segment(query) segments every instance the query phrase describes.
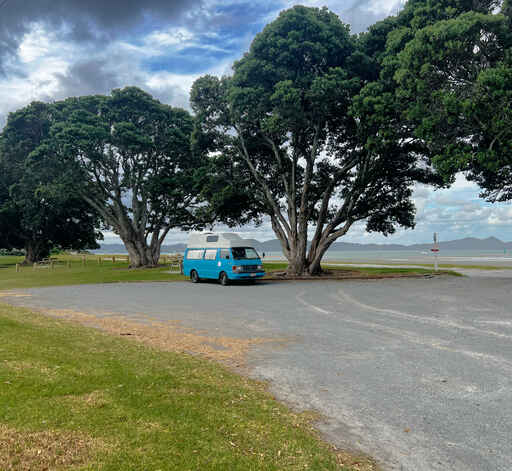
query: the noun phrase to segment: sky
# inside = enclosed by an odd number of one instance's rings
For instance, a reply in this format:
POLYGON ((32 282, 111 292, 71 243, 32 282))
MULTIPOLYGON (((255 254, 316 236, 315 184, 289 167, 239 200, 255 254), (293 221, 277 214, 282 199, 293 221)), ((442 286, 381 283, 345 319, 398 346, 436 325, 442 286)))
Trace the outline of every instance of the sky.
MULTIPOLYGON (((89 94, 108 94, 112 89, 132 85, 140 87, 165 103, 190 109, 188 98, 190 88, 195 79, 206 74, 221 76, 230 73, 232 63, 244 54, 256 34, 282 10, 299 3, 308 6, 326 6, 352 27, 354 33, 362 31, 375 22, 399 10, 401 0, 306 0, 302 2, 287 0, 262 0, 258 1, 232 0, 87 0, 0 0, 0 129, 5 123, 8 113, 37 100, 48 101, 89 94)), ((465 237, 485 237, 494 236, 506 241, 512 241, 512 204, 490 204, 480 199, 478 187, 459 175, 451 189, 434 191, 421 185, 415 189, 414 198, 417 207, 416 228, 412 230, 400 230, 386 238, 381 235, 366 233, 364 225, 354 227, 342 240, 365 243, 399 243, 408 244, 431 241, 433 232, 439 233, 440 240, 449 240, 465 237)), ((266 240, 275 238, 269 224, 264 223, 259 227, 247 226, 236 230, 248 237, 266 240)), ((166 241, 170 243, 185 241, 187 234, 173 230, 166 241)), ((105 242, 119 242, 117 235, 106 232, 105 242)))

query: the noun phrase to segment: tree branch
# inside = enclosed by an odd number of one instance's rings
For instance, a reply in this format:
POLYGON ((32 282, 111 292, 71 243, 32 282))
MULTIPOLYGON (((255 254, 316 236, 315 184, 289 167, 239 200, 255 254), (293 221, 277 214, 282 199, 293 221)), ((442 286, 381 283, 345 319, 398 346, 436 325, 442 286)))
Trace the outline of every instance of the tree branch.
POLYGON ((271 207, 275 215, 279 220, 280 223, 284 228, 289 237, 291 234, 290 227, 282 215, 279 207, 273 197, 269 187, 265 182, 263 177, 259 173, 253 164, 248 153, 243 136, 239 129, 236 126, 235 128, 238 134, 239 140, 242 147, 242 153, 243 157, 249 168, 254 177, 263 190, 267 200, 271 207))

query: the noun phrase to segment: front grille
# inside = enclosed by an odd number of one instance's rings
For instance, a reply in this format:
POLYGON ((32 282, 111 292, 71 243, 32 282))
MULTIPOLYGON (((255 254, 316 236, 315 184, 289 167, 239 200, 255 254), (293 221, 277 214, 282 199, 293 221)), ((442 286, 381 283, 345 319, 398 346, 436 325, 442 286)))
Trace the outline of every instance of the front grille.
POLYGON ((251 272, 256 272, 261 270, 259 268, 258 270, 258 265, 242 265, 242 272, 246 272, 244 273, 251 272))

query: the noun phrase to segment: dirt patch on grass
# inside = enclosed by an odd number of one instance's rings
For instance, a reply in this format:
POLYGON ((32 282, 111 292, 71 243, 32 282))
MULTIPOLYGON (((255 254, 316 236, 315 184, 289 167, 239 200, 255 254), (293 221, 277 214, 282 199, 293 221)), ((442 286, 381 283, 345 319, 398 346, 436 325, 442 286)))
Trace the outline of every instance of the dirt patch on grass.
POLYGON ((14 297, 18 298, 21 297, 31 297, 31 295, 29 294, 16 292, 4 291, 0 291, 0 298, 4 298, 9 297, 13 298, 14 297))
POLYGON ((38 364, 37 363, 20 360, 5 360, 3 365, 15 372, 21 372, 29 370, 36 371, 45 376, 55 376, 57 372, 57 368, 51 368, 46 365, 38 364))
POLYGON ((83 325, 102 329, 107 332, 143 343, 163 351, 170 351, 198 355, 221 362, 230 366, 240 367, 244 366, 246 354, 252 346, 264 343, 277 342, 282 343, 288 341, 287 339, 272 339, 258 338, 244 339, 229 337, 210 337, 191 329, 180 327, 179 322, 175 321, 162 322, 158 321, 145 322, 145 323, 129 320, 121 316, 100 317, 92 314, 67 310, 44 310, 43 312, 52 316, 78 322, 83 325))
POLYGON ((347 279, 354 280, 386 279, 403 278, 422 278, 426 276, 426 274, 410 272, 404 273, 368 273, 351 270, 325 270, 322 274, 313 276, 311 275, 288 275, 285 271, 280 270, 268 272, 264 279, 266 280, 279 281, 301 281, 299 280, 308 281, 343 280, 347 279))
POLYGON ((64 396, 63 399, 70 401, 74 405, 84 405, 88 407, 95 408, 101 408, 106 406, 112 403, 111 399, 107 396, 105 392, 97 390, 92 392, 80 395, 72 395, 64 396))
POLYGON ((360 471, 378 471, 379 469, 376 463, 371 459, 366 457, 354 455, 344 452, 336 451, 337 460, 339 465, 345 467, 355 470, 360 471))
POLYGON ((101 442, 85 435, 74 432, 52 431, 30 432, 17 430, 0 424, 0 470, 5 471, 41 471, 65 469, 72 467, 86 465, 93 453, 106 448, 101 442))

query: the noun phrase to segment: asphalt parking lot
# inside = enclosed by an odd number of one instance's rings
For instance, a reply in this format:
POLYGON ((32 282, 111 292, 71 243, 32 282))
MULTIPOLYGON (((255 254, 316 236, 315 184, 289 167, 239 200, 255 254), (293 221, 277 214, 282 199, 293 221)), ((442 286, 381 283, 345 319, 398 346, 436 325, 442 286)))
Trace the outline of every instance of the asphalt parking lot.
POLYGON ((252 377, 268 380, 275 395, 301 409, 316 409, 326 418, 318 425, 329 441, 341 447, 355 447, 375 457, 385 470, 430 471, 508 471, 512 469, 512 278, 484 277, 474 278, 439 277, 431 279, 404 279, 371 281, 259 283, 254 286, 220 286, 214 283, 137 283, 44 288, 22 290, 32 296, 4 298, 6 302, 37 308, 70 309, 104 315, 117 312, 135 320, 143 313, 155 319, 180 320, 185 326, 206 331, 213 336, 284 338, 288 341, 258 345, 249 353, 248 363, 252 377))

